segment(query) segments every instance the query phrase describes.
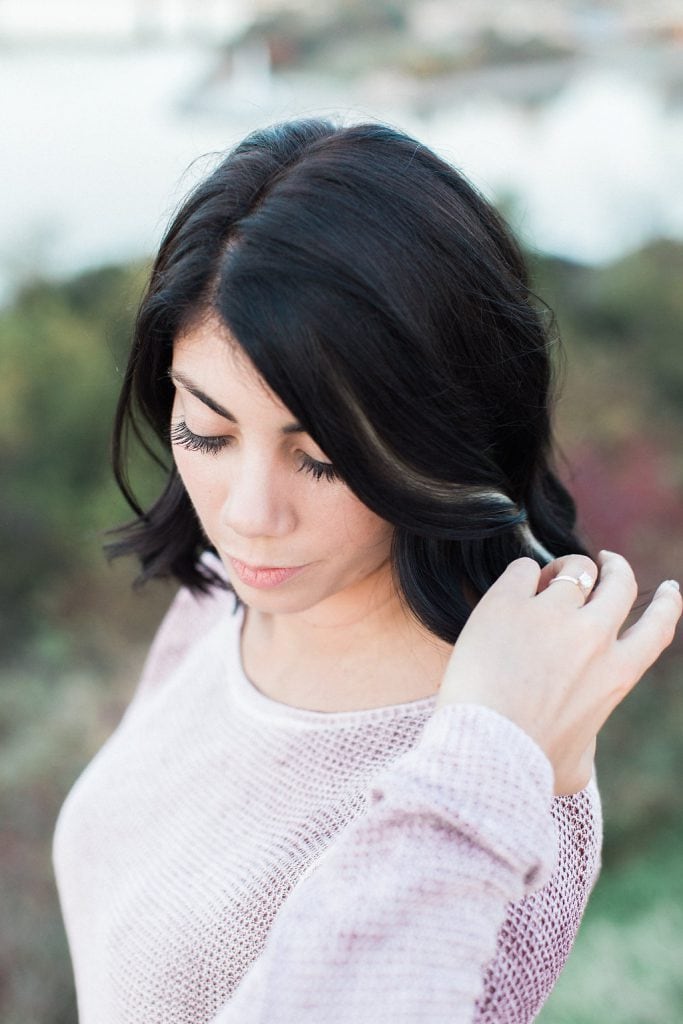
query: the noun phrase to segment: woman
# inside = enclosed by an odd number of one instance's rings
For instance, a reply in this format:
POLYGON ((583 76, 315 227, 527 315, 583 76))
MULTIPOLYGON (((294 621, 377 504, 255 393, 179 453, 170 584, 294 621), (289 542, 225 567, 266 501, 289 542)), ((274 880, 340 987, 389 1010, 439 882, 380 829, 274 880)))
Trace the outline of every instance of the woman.
POLYGON ((247 137, 184 203, 163 240, 141 308, 117 417, 115 456, 118 479, 137 514, 115 549, 140 557, 143 579, 171 575, 184 584, 155 640, 141 684, 121 725, 76 785, 62 811, 56 837, 57 874, 75 968, 81 1024, 298 1022, 529 1021, 537 1014, 568 954, 599 863, 600 807, 591 771, 595 735, 612 709, 669 642, 682 605, 675 584, 665 582, 636 625, 617 638, 636 594, 634 574, 618 554, 589 559, 573 532, 574 507, 551 468, 549 339, 545 319, 532 300, 522 259, 499 217, 461 176, 419 143, 388 127, 308 121, 282 125, 247 137), (147 511, 137 506, 125 479, 124 435, 131 428, 151 444, 149 429, 174 458, 161 498, 147 511))

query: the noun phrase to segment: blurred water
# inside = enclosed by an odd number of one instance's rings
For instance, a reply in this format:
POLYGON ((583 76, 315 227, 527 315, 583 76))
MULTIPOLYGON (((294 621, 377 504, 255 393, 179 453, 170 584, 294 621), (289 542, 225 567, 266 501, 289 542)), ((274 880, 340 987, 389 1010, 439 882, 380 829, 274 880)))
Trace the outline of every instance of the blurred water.
POLYGON ((651 79, 591 65, 572 77, 541 104, 523 104, 513 97, 480 93, 436 103, 420 115, 399 90, 350 86, 298 75, 273 78, 258 53, 240 55, 232 79, 216 75, 217 55, 197 45, 94 50, 5 50, 0 53, 0 135, 3 151, 0 179, 0 298, 7 296, 12 285, 39 272, 62 275, 90 265, 151 253, 175 204, 207 165, 206 160, 190 165, 200 155, 227 148, 253 128, 279 118, 323 112, 351 121, 369 117, 386 119, 417 134, 463 169, 488 196, 515 195, 514 223, 529 245, 587 262, 604 262, 656 235, 683 237, 683 117, 651 79))

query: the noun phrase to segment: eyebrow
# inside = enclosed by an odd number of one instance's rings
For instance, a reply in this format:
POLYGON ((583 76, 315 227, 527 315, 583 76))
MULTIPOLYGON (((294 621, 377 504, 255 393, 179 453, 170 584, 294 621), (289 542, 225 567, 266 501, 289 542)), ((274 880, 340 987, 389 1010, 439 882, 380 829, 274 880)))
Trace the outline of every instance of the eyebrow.
MULTIPOLYGON (((180 385, 210 409, 214 412, 233 423, 237 424, 238 420, 231 412, 222 406, 204 392, 188 378, 183 374, 171 367, 168 371, 169 377, 180 385)), ((287 435, 306 432, 301 424, 294 422, 284 425, 281 429, 281 433, 287 435)))

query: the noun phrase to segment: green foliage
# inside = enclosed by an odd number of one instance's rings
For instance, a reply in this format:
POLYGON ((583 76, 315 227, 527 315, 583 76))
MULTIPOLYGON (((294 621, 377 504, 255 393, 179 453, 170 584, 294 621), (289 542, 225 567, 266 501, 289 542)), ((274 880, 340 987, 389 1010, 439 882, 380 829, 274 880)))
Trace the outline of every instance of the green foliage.
POLYGON ((563 335, 577 351, 577 359, 588 359, 596 349, 602 352, 620 376, 624 375, 642 383, 651 401, 649 409, 659 415, 662 400, 670 412, 680 420, 683 416, 683 290, 680 283, 683 278, 683 246, 673 241, 661 240, 600 270, 572 265, 559 260, 537 260, 535 277, 540 295, 556 309, 563 335))
POLYGON ((86 566, 94 564, 104 530, 128 515, 112 481, 109 465, 110 426, 130 338, 134 308, 142 283, 140 268, 106 268, 80 276, 65 284, 36 283, 25 289, 11 307, 0 312, 2 372, 0 376, 0 475, 3 480, 3 509, 0 524, 0 555, 4 569, 0 581, 0 602, 6 611, 0 622, 0 647, 6 655, 39 630, 48 609, 75 587, 86 566))
POLYGON ((368 42, 381 54, 397 45, 405 31, 405 5, 391 0, 382 0, 369 4, 362 0, 346 0, 346 3, 331 5, 320 4, 315 8, 297 11, 284 8, 267 13, 248 27, 236 41, 239 46, 257 41, 267 43, 273 66, 277 68, 303 68, 340 72, 346 75, 354 71, 359 72, 367 68, 368 42), (365 62, 352 56, 359 50, 366 57, 365 62), (345 66, 344 57, 352 57, 350 66, 345 66))
POLYGON ((612 1024, 657 1024, 680 1019, 683 1008, 683 978, 680 968, 680 937, 683 931, 683 875, 680 869, 680 853, 683 835, 679 829, 655 834, 647 830, 644 837, 647 847, 638 857, 602 876, 590 901, 574 950, 566 968, 538 1019, 539 1024, 594 1024, 598 1021, 608 1021, 612 1024))
POLYGON ((506 64, 563 59, 575 56, 575 49, 544 38, 542 34, 519 38, 498 31, 493 27, 481 29, 471 38, 454 29, 448 30, 435 41, 422 38, 408 27, 411 5, 404 0, 347 0, 336 4, 321 3, 305 8, 281 8, 265 13, 235 40, 238 45, 259 41, 267 44, 273 66, 279 69, 291 68, 347 77, 364 76, 370 66, 426 79, 506 64))
MULTIPOLYGON (((75 997, 66 940, 57 904, 51 859, 50 837, 60 805, 76 776, 115 725, 120 712, 124 687, 107 687, 91 673, 49 669, 47 664, 37 664, 0 677, 3 698, 0 710, 0 798, 2 802, 3 842, 1 861, 0 916, 9 926, 0 929, 0 1019, 6 1024, 76 1024, 75 997)), ((130 668, 131 679, 139 668, 140 650, 135 658, 122 656, 121 669, 130 668)))

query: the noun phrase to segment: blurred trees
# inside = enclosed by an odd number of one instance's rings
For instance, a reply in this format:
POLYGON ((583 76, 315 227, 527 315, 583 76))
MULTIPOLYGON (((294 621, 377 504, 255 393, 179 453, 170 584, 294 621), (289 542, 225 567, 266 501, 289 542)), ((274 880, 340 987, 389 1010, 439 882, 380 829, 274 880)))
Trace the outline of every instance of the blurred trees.
POLYGON ((228 51, 255 43, 266 45, 273 68, 280 70, 303 69, 347 78, 366 74, 369 67, 396 71, 418 78, 426 79, 505 64, 573 58, 577 53, 573 45, 546 36, 540 21, 538 34, 518 37, 491 27, 473 27, 463 46, 463 23, 457 18, 453 24, 439 16, 440 30, 416 31, 415 6, 407 0, 375 0, 371 5, 364 0, 338 0, 334 3, 320 3, 308 9, 280 8, 266 11, 229 44, 228 51))
POLYGON ((23 289, 12 306, 0 312, 0 474, 3 484, 0 548, 3 570, 0 581, 0 649, 6 658, 30 642, 43 640, 63 612, 75 613, 89 603, 91 587, 101 575, 99 551, 104 529, 127 517, 126 506, 119 499, 111 477, 109 450, 111 426, 115 398, 125 365, 135 307, 143 284, 142 268, 111 268, 94 271, 62 284, 36 282, 23 289))
MULTIPOLYGON (((637 401, 633 407, 634 415, 645 412, 661 419, 663 400, 666 404, 666 412, 678 420, 683 416, 683 343, 681 337, 683 322, 683 245, 670 240, 659 240, 640 251, 601 269, 572 265, 560 260, 537 259, 535 278, 539 293, 556 310, 564 339, 583 363, 600 354, 607 359, 618 376, 627 376, 641 384, 643 401, 637 401)), ((574 365, 571 370, 578 380, 582 377, 581 365, 574 365)))

